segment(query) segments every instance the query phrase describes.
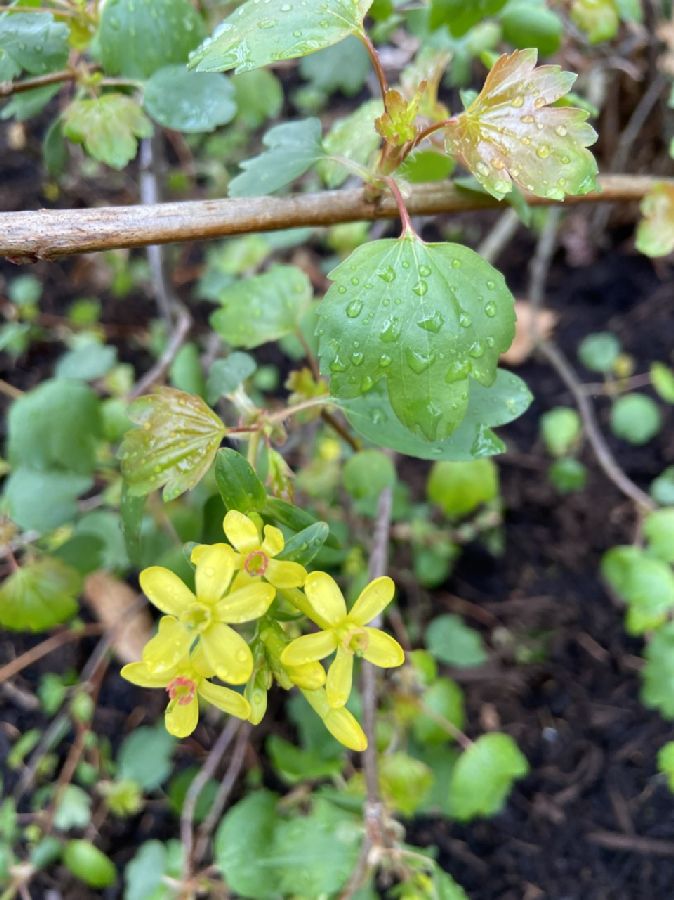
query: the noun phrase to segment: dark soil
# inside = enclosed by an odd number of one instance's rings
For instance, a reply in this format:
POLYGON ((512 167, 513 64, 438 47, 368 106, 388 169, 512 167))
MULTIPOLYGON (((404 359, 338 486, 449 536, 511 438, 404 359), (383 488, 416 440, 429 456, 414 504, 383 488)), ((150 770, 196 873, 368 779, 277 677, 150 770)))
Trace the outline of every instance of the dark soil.
MULTIPOLYGON (((530 762, 531 774, 517 786, 503 814, 464 826, 431 817, 408 823, 409 842, 437 846, 442 865, 463 884, 472 900, 634 900, 674 896, 674 799, 657 773, 655 759, 659 747, 673 736, 671 726, 639 703, 640 643, 625 636, 620 606, 607 594, 598 577, 600 556, 612 545, 632 541, 636 526, 633 507, 604 477, 587 446, 581 454, 590 471, 587 489, 568 498, 557 495, 546 478, 547 460, 537 440, 538 417, 546 408, 571 402, 555 371, 534 359, 519 369, 537 399, 528 413, 502 432, 511 450, 499 463, 506 511, 506 553, 495 560, 476 544, 466 548, 449 582, 433 594, 434 612, 456 610, 494 642, 494 633, 511 636, 483 669, 453 673, 467 689, 472 734, 497 726, 514 735, 530 762), (512 646, 544 647, 537 661, 525 665, 513 662, 512 646)), ((642 373, 654 358, 671 362, 674 274, 669 267, 656 272, 650 262, 634 254, 626 234, 614 234, 611 247, 583 268, 571 268, 560 251, 549 276, 549 301, 560 316, 555 338, 575 365, 577 344, 583 336, 598 329, 614 330, 642 373)), ((36 274, 46 276, 44 312, 57 316, 79 295, 101 295, 105 302, 103 320, 123 354, 136 353, 133 334, 146 328, 153 309, 143 295, 115 302, 86 278, 96 272, 89 262, 73 261, 35 267, 36 274)), ((113 664, 106 673, 99 698, 96 727, 117 742, 124 732, 160 714, 161 697, 126 686, 113 664)), ((100 845, 120 864, 129 859, 143 840, 176 836, 177 822, 153 809, 134 820, 105 827, 100 845)), ((642 449, 611 441, 622 466, 644 489, 674 458, 671 408, 660 436, 642 449)), ((33 208, 42 204, 36 167, 27 178, 24 155, 7 151, 0 136, 3 177, 0 208, 33 208)), ((9 373, 5 357, 2 376, 21 388, 28 388, 49 375, 60 347, 45 340, 9 373)), ((82 668, 95 643, 89 640, 68 646, 23 673, 17 683, 33 689, 41 672, 82 668)), ((5 693, 4 728, 0 730, 0 758, 17 731, 46 726, 42 716, 19 706, 5 693)), ((524 291, 532 244, 523 234, 508 251, 506 273, 515 292, 524 291)), ((180 750, 180 761, 199 761, 215 731, 206 726, 180 750)), ((37 642, 36 638, 0 638, 0 656, 6 660, 37 642)), ((65 897, 86 898, 85 889, 61 883, 57 886, 65 897)), ((608 400, 596 399, 601 422, 607 423, 608 400)), ((59 201, 65 205, 85 202, 74 190, 59 201)), ((0 278, 20 271, 0 261, 0 278)), ((128 200, 120 180, 117 200, 128 200)))

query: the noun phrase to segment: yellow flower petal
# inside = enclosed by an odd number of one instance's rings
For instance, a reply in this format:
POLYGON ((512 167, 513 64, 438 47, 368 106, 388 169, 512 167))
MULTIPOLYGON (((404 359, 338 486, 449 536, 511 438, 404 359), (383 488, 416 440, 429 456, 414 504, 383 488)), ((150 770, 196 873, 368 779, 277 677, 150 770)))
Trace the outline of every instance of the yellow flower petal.
POLYGON ((329 705, 333 708, 339 708, 345 706, 351 692, 353 675, 353 654, 342 647, 338 647, 336 655, 327 673, 326 686, 326 693, 329 705))
POLYGON ((174 736, 178 738, 183 738, 189 736, 195 729, 198 723, 198 703, 196 696, 192 700, 183 704, 174 700, 170 701, 166 709, 165 716, 165 726, 167 731, 174 736))
POLYGON ((174 572, 162 567, 154 566, 145 569, 141 572, 139 578, 141 589, 153 605, 163 612, 170 615, 179 616, 195 599, 193 594, 180 578, 174 572))
POLYGON ((326 672, 322 665, 317 661, 298 666, 291 666, 286 668, 287 673, 293 684, 308 690, 316 690, 324 685, 326 680, 326 672))
POLYGON ((323 719, 331 712, 324 689, 310 690, 302 689, 302 692, 308 702, 320 718, 323 719))
POLYGON ((121 670, 120 675, 131 683, 141 687, 152 688, 165 687, 174 675, 171 671, 159 674, 154 673, 148 668, 144 662, 136 662, 125 665, 121 670))
POLYGON ((206 659, 221 680, 234 684, 243 684, 248 680, 253 670, 253 659, 251 651, 245 640, 235 631, 227 625, 222 623, 213 623, 201 636, 201 641, 206 659))
POLYGON ((208 661, 205 654, 202 642, 200 640, 192 651, 189 658, 189 666, 195 675, 205 678, 210 678, 215 675, 215 671, 208 661))
POLYGON ((208 702, 223 711, 238 718, 244 719, 248 719, 250 712, 250 706, 247 700, 240 694, 226 687, 214 685, 206 681, 204 681, 199 684, 198 691, 199 695, 208 702))
POLYGON ((226 536, 230 543, 241 553, 248 553, 260 546, 260 539, 257 527, 251 519, 238 511, 234 510, 230 510, 224 518, 223 527, 226 536))
POLYGON ((276 591, 272 585, 265 582, 256 581, 244 587, 225 596, 216 606, 214 612, 219 621, 232 624, 243 623, 257 619, 266 613, 274 599, 276 591))
POLYGON ((367 748, 368 744, 367 738, 360 725, 348 709, 344 707, 337 709, 332 709, 323 719, 326 729, 342 744, 352 750, 362 752, 367 748))
POLYGON ((285 544, 283 534, 278 528, 268 525, 264 525, 264 539, 262 543, 262 549, 269 557, 274 557, 284 549, 285 544))
POLYGON ((295 589, 279 589, 279 595, 281 599, 285 600, 298 610, 317 624, 322 630, 329 630, 331 626, 326 620, 322 619, 311 606, 306 596, 301 590, 295 589))
POLYGON ((160 619, 158 632, 144 647, 142 657, 143 661, 149 670, 155 674, 164 673, 176 668, 182 661, 186 660, 191 645, 194 639, 192 634, 183 627, 181 623, 171 616, 165 616, 160 619))
POLYGON ((403 664, 405 657, 404 650, 396 640, 381 630, 369 627, 364 629, 367 636, 367 643, 362 652, 363 657, 369 662, 379 667, 386 668, 396 667, 403 664))
POLYGON ((270 559, 264 577, 272 584, 278 588, 283 589, 289 589, 301 587, 305 582, 307 575, 306 571, 303 566, 295 562, 270 559))
POLYGON ((348 615, 349 620, 361 625, 366 625, 387 607, 393 598, 395 587, 393 580, 386 575, 375 579, 366 586, 359 596, 348 615))
POLYGON ((310 605, 320 618, 332 625, 339 624, 346 616, 346 607, 343 595, 334 579, 325 572, 315 571, 308 575, 304 586, 304 590, 310 605))
POLYGON ((202 544, 198 558, 195 577, 196 583, 196 594, 199 601, 210 603, 216 603, 224 594, 229 586, 235 571, 238 557, 229 545, 222 543, 209 546, 202 544))
POLYGON ((298 666, 319 660, 330 654, 336 649, 337 643, 336 637, 332 631, 322 631, 304 635, 292 641, 283 651, 281 655, 281 663, 285 666, 298 666))

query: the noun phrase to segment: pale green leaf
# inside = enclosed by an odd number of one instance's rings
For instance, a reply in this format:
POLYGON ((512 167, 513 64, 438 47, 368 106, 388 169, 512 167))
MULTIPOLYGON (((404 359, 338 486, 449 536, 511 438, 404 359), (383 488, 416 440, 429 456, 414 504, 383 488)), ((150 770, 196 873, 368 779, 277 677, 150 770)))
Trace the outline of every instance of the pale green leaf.
POLYGON ((490 733, 480 737, 460 756, 453 770, 450 783, 449 799, 452 816, 460 821, 467 821, 480 816, 490 816, 500 811, 504 804, 515 780, 526 775, 529 767, 526 759, 510 736, 502 733, 490 733))
POLYGON ((44 631, 67 620, 77 612, 77 598, 82 582, 79 573, 59 560, 48 557, 44 557, 20 568, 9 576, 0 587, 0 626, 15 631, 44 631))
POLYGON ((129 410, 129 417, 139 426, 125 433, 119 452, 123 474, 131 496, 142 496, 163 486, 164 500, 171 500, 198 484, 210 467, 226 430, 221 420, 201 398, 164 386, 155 393, 135 400, 129 410))
POLYGON ((532 397, 524 382, 512 373, 498 369, 496 379, 490 387, 484 387, 474 381, 470 381, 468 407, 463 419, 454 432, 446 439, 432 444, 405 427, 392 410, 385 384, 381 382, 365 395, 348 401, 341 401, 340 405, 353 428, 363 437, 380 446, 388 447, 406 455, 427 459, 445 459, 464 461, 497 454, 506 450, 503 442, 490 430, 494 427, 506 424, 521 415, 530 405, 532 397))
POLYGON ((312 118, 295 122, 284 123, 269 130, 263 138, 263 144, 268 148, 259 155, 241 163, 242 173, 236 176, 229 184, 229 195, 235 197, 267 195, 290 183, 303 174, 325 155, 321 145, 321 124, 319 119, 312 118))
POLYGON ((456 737, 451 728, 443 727, 443 719, 460 731, 465 727, 465 709, 463 692, 456 682, 448 678, 436 678, 430 686, 425 689, 421 698, 421 708, 411 724, 415 740, 423 744, 434 745, 447 744, 456 737))
POLYGON ((400 240, 382 240, 364 244, 329 274, 334 283, 320 305, 317 331, 322 372, 330 378, 332 394, 340 400, 350 400, 371 390, 379 382, 385 380, 392 409, 405 426, 431 442, 448 437, 462 421, 468 405, 469 376, 488 387, 495 381, 498 355, 509 347, 514 335, 514 302, 502 276, 470 249, 456 244, 426 244, 414 235, 405 234, 400 240))
POLYGON ((365 103, 350 115, 335 122, 323 142, 324 151, 329 158, 319 161, 317 171, 327 186, 333 188, 340 186, 349 177, 349 169, 335 158, 349 160, 358 166, 369 166, 381 143, 381 139, 375 128, 375 119, 383 113, 383 103, 378 100, 372 100, 365 103))
POLYGON ((218 359, 211 365, 207 379, 207 399, 209 403, 214 404, 223 396, 233 393, 236 389, 241 384, 255 372, 256 364, 252 356, 242 352, 234 352, 224 359, 218 359))
POLYGON ((242 72, 285 60, 305 56, 339 42, 351 34, 361 34, 363 19, 373 0, 322 0, 318 2, 306 0, 269 0, 262 6, 255 0, 247 0, 232 13, 200 47, 191 54, 190 65, 201 71, 224 71, 230 69, 242 72))
POLYGON ((356 453, 348 459, 343 469, 342 476, 344 487, 349 494, 356 500, 372 497, 376 498, 387 487, 392 487, 395 483, 396 477, 395 468, 389 456, 377 450, 364 450, 356 453))
POLYGON ((539 423, 541 435, 548 451, 553 456, 559 457, 567 455, 578 441, 582 431, 582 425, 579 415, 576 410, 568 407, 555 407, 541 416, 539 423))
POLYGON ((144 79, 163 67, 175 64, 186 63, 188 55, 204 37, 204 24, 190 0, 108 0, 103 8, 98 38, 100 45, 102 64, 107 74, 144 79))
POLYGON ((196 73, 188 71, 182 64, 161 68, 153 74, 144 86, 144 105, 146 110, 155 121, 164 127, 187 133, 209 132, 231 120, 236 112, 233 85, 225 77, 215 73, 196 73))
POLYGON ((278 265, 261 275, 238 281, 220 294, 221 308, 213 313, 210 318, 211 325, 229 345, 249 349, 280 338, 297 330, 301 318, 310 305, 313 293, 310 281, 303 271, 296 267, 278 265))
POLYGON ((502 29, 504 41, 516 48, 536 48, 542 56, 550 56, 558 50, 564 33, 564 24, 560 16, 545 4, 534 0, 510 0, 499 17, 502 29))
POLYGON ((667 256, 674 248, 674 184, 662 182, 652 187, 641 203, 641 210, 643 218, 639 224, 636 237, 636 247, 643 253, 652 257, 667 256))
POLYGON ((93 99, 85 99, 77 100, 70 104, 63 115, 63 130, 66 137, 75 142, 83 144, 88 154, 97 160, 121 171, 137 154, 137 139, 151 136, 154 129, 138 104, 129 96, 117 93, 108 93, 93 99))
POLYGON ((606 373, 612 370, 614 364, 620 353, 621 347, 619 340, 609 332, 597 332, 584 337, 578 347, 578 356, 583 365, 592 371, 606 373))
POLYGON ((668 622, 656 631, 646 646, 645 653, 645 665, 641 671, 642 683, 641 697, 642 701, 647 707, 658 710, 662 716, 670 721, 674 719, 674 622, 668 622))
POLYGON ((447 25, 454 36, 459 37, 465 34, 473 26, 487 17, 496 14, 505 4, 507 0, 472 0, 468 3, 463 0, 432 0, 431 4, 429 25, 434 29, 447 25))
POLYGON ((20 465, 13 469, 4 484, 4 497, 9 515, 14 522, 23 529, 45 533, 75 519, 77 514, 77 499, 92 487, 92 479, 88 476, 58 469, 42 470, 20 465))
POLYGON ((383 754, 380 759, 379 768, 379 778, 382 795, 389 807, 405 816, 412 817, 424 803, 432 785, 433 779, 433 772, 426 764, 403 752, 396 752, 383 754))
POLYGON ((144 726, 134 730, 123 741, 117 757, 118 777, 133 781, 146 791, 155 790, 168 778, 172 770, 172 756, 176 746, 176 741, 165 729, 162 724, 155 727, 144 726))
POLYGON ((615 0, 574 0, 571 10, 571 19, 578 28, 584 32, 589 42, 594 44, 613 39, 617 35, 619 24, 619 14, 615 0))
POLYGON ((667 781, 669 789, 674 792, 674 741, 670 741, 661 747, 658 752, 657 759, 658 770, 667 777, 667 781))
POLYGON ((468 667, 480 665, 486 662, 488 657, 481 637, 479 633, 465 624, 459 616, 454 614, 446 614, 437 617, 431 621, 426 632, 426 646, 435 659, 448 665, 464 667, 468 667))
POLYGON ((655 510, 647 516, 643 527, 644 535, 648 542, 649 552, 660 559, 670 563, 674 563, 674 508, 655 510))
POLYGON ((440 461, 435 463, 431 470, 427 485, 428 499, 440 508, 445 515, 451 518, 461 518, 476 510, 480 505, 494 499, 498 494, 498 472, 493 462, 487 458, 466 462, 440 461))
POLYGON ((310 81, 312 88, 331 94, 338 90, 350 97, 358 93, 363 86, 371 69, 371 65, 367 51, 361 41, 355 37, 349 37, 337 46, 332 46, 301 60, 300 71, 302 77, 310 81))
POLYGON ((250 793, 242 800, 232 806, 222 820, 215 835, 214 855, 216 864, 222 873, 230 889, 244 897, 254 900, 273 900, 278 897, 277 874, 271 858, 274 832, 278 820, 276 812, 277 795, 265 790, 259 790, 250 793))
POLYGON ((272 72, 262 69, 243 73, 232 78, 237 106, 237 121, 241 121, 250 128, 256 128, 263 124, 266 119, 276 118, 280 113, 283 106, 283 92, 280 82, 272 72))
POLYGON ((626 629, 630 634, 638 635, 657 628, 665 622, 674 605, 674 575, 669 565, 661 559, 650 558, 642 549, 629 546, 619 546, 607 551, 602 560, 602 575, 623 601, 627 604, 626 629))
POLYGON ((500 199, 511 191, 513 183, 538 196, 562 200, 566 194, 584 194, 594 189, 597 166, 593 156, 586 148, 596 141, 596 132, 587 122, 588 112, 574 107, 552 105, 570 91, 577 76, 552 65, 536 67, 537 50, 528 49, 501 56, 488 74, 482 91, 464 112, 450 121, 445 131, 447 150, 460 159, 488 192, 500 199))
POLYGON ((650 373, 651 381, 655 390, 662 399, 669 403, 674 403, 674 371, 662 363, 658 362, 651 363, 650 373))
POLYGON ((612 406, 610 423, 613 433, 620 438, 638 446, 648 443, 659 431, 662 425, 662 416, 656 403, 649 396, 636 392, 620 396, 612 406))
POLYGON ((67 63, 69 30, 66 24, 56 21, 53 16, 45 11, 39 14, 29 13, 6 13, 0 16, 0 81, 9 81, 24 71, 34 75, 40 75, 63 68, 67 63))

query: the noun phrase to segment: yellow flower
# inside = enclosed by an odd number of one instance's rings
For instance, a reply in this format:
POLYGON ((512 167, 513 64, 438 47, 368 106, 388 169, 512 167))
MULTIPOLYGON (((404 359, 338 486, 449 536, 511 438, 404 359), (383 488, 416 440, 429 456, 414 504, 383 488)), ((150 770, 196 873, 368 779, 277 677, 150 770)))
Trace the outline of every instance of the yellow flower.
POLYGON ((341 743, 349 749, 362 752, 367 748, 368 744, 367 738, 359 723, 349 710, 344 707, 334 708, 329 704, 325 689, 301 690, 309 703, 322 720, 328 731, 341 743))
POLYGON ((303 585, 306 577, 306 571, 303 566, 295 562, 274 559, 284 548, 284 540, 282 532, 276 526, 264 525, 264 536, 262 540, 255 522, 247 516, 236 510, 230 510, 226 515, 223 522, 223 529, 228 540, 238 552, 237 557, 237 567, 252 577, 261 577, 278 588, 295 588, 303 585))
POLYGON ((246 720, 250 714, 249 702, 240 694, 226 687, 212 684, 206 679, 214 674, 199 649, 190 657, 186 657, 177 665, 158 674, 149 669, 145 662, 134 662, 123 667, 121 674, 125 679, 138 686, 164 688, 168 694, 169 700, 165 714, 165 726, 168 732, 176 737, 181 738, 188 736, 195 730, 198 720, 198 696, 230 715, 246 720))
POLYGON ((140 584, 148 599, 161 611, 167 614, 160 622, 158 634, 144 647, 143 660, 149 670, 157 674, 173 669, 187 654, 198 637, 208 664, 221 680, 240 685, 247 681, 253 671, 253 658, 248 644, 230 625, 251 621, 265 614, 275 597, 275 588, 271 585, 248 577, 231 582, 237 567, 237 554, 227 544, 196 547, 191 557, 196 564, 196 595, 176 575, 166 568, 154 566, 143 570, 140 575, 140 584))
POLYGON ((308 575, 304 588, 307 602, 303 611, 320 627, 321 631, 299 637, 290 643, 280 655, 283 666, 298 666, 317 661, 336 651, 335 657, 328 671, 326 683, 327 701, 332 708, 344 707, 351 691, 354 654, 363 657, 372 664, 386 668, 398 666, 404 662, 404 651, 397 641, 381 630, 367 626, 392 600, 395 588, 393 580, 385 576, 376 579, 366 586, 348 613, 343 595, 334 579, 324 572, 316 571, 308 575))

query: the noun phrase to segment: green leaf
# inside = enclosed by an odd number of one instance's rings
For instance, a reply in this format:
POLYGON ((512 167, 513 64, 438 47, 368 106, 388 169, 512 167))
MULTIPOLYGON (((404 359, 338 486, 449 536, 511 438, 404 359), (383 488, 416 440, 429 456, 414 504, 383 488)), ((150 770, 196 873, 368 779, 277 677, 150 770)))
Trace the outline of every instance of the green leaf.
POLYGON ((651 381, 655 390, 662 399, 669 403, 674 403, 674 372, 670 368, 663 364, 658 362, 651 363, 650 373, 651 381))
POLYGON ((44 631, 69 619, 77 610, 76 599, 81 588, 82 579, 76 571, 58 560, 48 557, 28 563, 7 577, 0 587, 0 625, 13 631, 44 631))
POLYGON ((669 622, 655 631, 645 650, 645 664, 641 671, 642 682, 641 699, 645 706, 652 709, 657 709, 663 717, 669 720, 674 720, 674 622, 669 622))
POLYGON ((648 443, 660 430, 662 423, 662 418, 657 405, 649 396, 634 392, 620 397, 614 403, 611 413, 611 429, 616 436, 638 446, 648 443))
POLYGON ((120 748, 117 759, 117 774, 119 778, 133 781, 145 791, 154 791, 170 776, 172 769, 172 755, 177 743, 161 724, 155 727, 139 727, 125 738, 120 748))
POLYGON ((581 420, 576 410, 568 407, 556 407, 541 416, 539 423, 541 435, 550 454, 557 457, 565 456, 577 443, 582 431, 581 420))
POLYGON ((286 541, 283 551, 278 555, 278 559, 295 561, 304 566, 308 565, 322 548, 329 536, 329 526, 324 522, 315 522, 315 523, 298 532, 286 541))
POLYGON ((91 799, 84 790, 76 785, 68 784, 59 796, 54 817, 54 825, 58 830, 66 831, 72 828, 85 828, 91 822, 91 799))
POLYGON ((340 400, 348 400, 370 391, 378 381, 385 379, 392 408, 404 426, 431 441, 448 437, 462 420, 468 404, 469 375, 487 387, 495 381, 498 355, 510 346, 514 335, 514 302, 502 276, 470 249, 456 244, 427 244, 407 234, 398 240, 381 240, 364 244, 329 274, 334 282, 320 305, 318 331, 321 371, 331 379, 331 392, 340 400))
POLYGON ((13 118, 17 121, 24 121, 38 115, 62 87, 59 83, 14 94, 9 101, 2 108, 0 115, 0 120, 7 120, 13 118))
POLYGON ((392 487, 396 478, 395 468, 389 456, 377 450, 364 450, 353 455, 347 460, 342 473, 344 487, 351 496, 357 500, 365 498, 378 497, 386 487, 392 487))
POLYGON ((166 501, 171 500, 198 484, 210 467, 226 430, 221 420, 201 398, 164 386, 153 394, 139 398, 129 407, 129 416, 139 427, 128 431, 124 436, 119 452, 123 474, 131 496, 143 496, 163 486, 163 496, 166 501))
MULTIPOLYGON (((261 511, 264 516, 288 528, 294 532, 298 533, 308 528, 317 522, 316 518, 310 513, 276 497, 268 497, 264 507, 261 511)), ((331 532, 326 540, 327 546, 339 550, 340 545, 331 532)))
POLYGON ((543 4, 529 0, 520 0, 520 2, 509 2, 500 17, 504 40, 517 48, 536 48, 543 56, 550 56, 558 51, 564 31, 563 21, 556 13, 543 4))
POLYGON ((231 807, 220 823, 216 833, 214 851, 215 861, 231 890, 251 900, 273 900, 279 896, 275 871, 269 858, 277 819, 276 810, 277 796, 266 790, 259 790, 250 793, 242 800, 231 807))
POLYGON ((670 466, 661 473, 652 483, 650 489, 650 494, 657 503, 664 506, 674 506, 674 466, 670 466))
POLYGON ((124 872, 126 887, 123 900, 173 900, 175 892, 162 882, 165 874, 179 879, 181 875, 182 851, 179 841, 173 839, 164 844, 156 840, 143 843, 133 858, 126 866, 124 872))
POLYGON ((452 614, 446 614, 433 619, 427 628, 425 642, 429 651, 438 661, 449 665, 465 667, 481 665, 486 662, 488 657, 480 634, 465 624, 459 616, 452 614))
POLYGON ((216 30, 190 57, 190 65, 200 71, 222 71, 234 68, 237 73, 261 67, 284 60, 305 56, 339 42, 349 35, 363 33, 363 19, 373 0, 325 0, 319 4, 304 4, 297 0, 269 0, 262 9, 255 0, 246 0, 235 12, 222 22, 216 30))
POLYGON ((446 24, 455 37, 461 37, 475 25, 487 17, 496 14, 505 4, 507 0, 473 0, 467 4, 464 0, 432 0, 429 22, 431 28, 436 29, 446 24))
POLYGON ((245 514, 262 510, 267 502, 267 494, 264 486, 251 466, 242 454, 232 449, 226 448, 219 451, 216 456, 215 467, 215 480, 226 510, 235 509, 245 514))
POLYGON ((421 761, 401 752, 382 754, 379 765, 379 777, 381 790, 383 797, 389 806, 405 816, 413 816, 418 809, 422 807, 433 782, 433 775, 431 769, 421 761))
POLYGON ((214 404, 223 396, 231 394, 248 378, 255 372, 256 363, 253 357, 246 353, 237 351, 230 354, 224 359, 218 359, 212 364, 208 373, 206 391, 208 402, 214 404))
POLYGON ((526 775, 529 767, 526 759, 510 736, 502 733, 490 733, 482 736, 461 754, 453 770, 450 784, 449 799, 452 816, 460 821, 468 821, 476 817, 493 815, 501 810, 513 785, 514 781, 526 775))
POLYGON ((214 312, 210 318, 211 325, 229 345, 250 349, 280 338, 297 330, 302 316, 309 308, 313 295, 311 283, 305 273, 297 267, 278 265, 261 275, 238 281, 221 293, 220 300, 222 308, 214 312))
POLYGON ((18 466, 12 470, 4 486, 4 497, 7 503, 10 517, 21 528, 46 533, 65 523, 73 521, 77 515, 77 498, 91 488, 92 481, 90 477, 60 470, 50 470, 44 471, 24 466, 18 466))
POLYGON ((262 69, 243 73, 232 78, 232 82, 234 86, 237 109, 237 119, 251 129, 259 127, 268 119, 276 118, 280 113, 283 106, 283 92, 280 82, 272 72, 262 69))
POLYGON ((229 185, 229 196, 234 197, 257 196, 268 195, 290 183, 302 175, 321 158, 325 156, 321 143, 321 123, 319 119, 311 118, 304 120, 280 124, 269 130, 263 138, 263 143, 268 149, 257 156, 242 162, 241 167, 244 171, 233 179, 229 185))
MULTIPOLYGON (((381 143, 381 139, 375 128, 375 119, 383 113, 383 103, 378 100, 372 100, 365 103, 350 115, 335 122, 323 142, 324 153, 329 157, 343 158, 351 161, 357 165, 367 167, 371 162, 381 143)), ((332 188, 339 187, 349 176, 349 169, 336 159, 327 158, 318 162, 317 170, 327 187, 332 188)))
POLYGON ((643 529, 645 538, 647 539, 649 552, 665 562, 674 563, 674 508, 653 511, 649 514, 644 523, 643 529))
POLYGON ((310 81, 312 88, 331 94, 339 90, 348 97, 356 95, 364 85, 370 70, 371 65, 367 51, 361 41, 355 37, 348 37, 338 46, 332 46, 301 60, 299 69, 302 77, 310 81))
POLYGON ((339 758, 325 758, 317 752, 299 748, 282 738, 272 734, 266 741, 266 751, 273 766, 284 781, 292 785, 308 780, 319 780, 339 776, 343 767, 343 760, 339 758))
POLYGON ((654 185, 646 195, 641 204, 641 211, 643 218, 639 224, 636 237, 636 246, 639 251, 651 257, 667 256, 674 248, 674 185, 662 182, 654 185))
POLYGON ((662 746, 658 752, 657 759, 658 770, 667 777, 667 783, 670 790, 674 792, 674 741, 671 741, 662 746))
POLYGON ((626 629, 630 634, 637 635, 653 630, 663 624, 674 605, 674 576, 669 565, 659 559, 652 559, 641 550, 635 547, 615 547, 608 551, 602 559, 602 575, 628 606, 626 621, 626 629))
POLYGON ((429 500, 437 505, 448 518, 461 518, 476 510, 479 506, 492 500, 498 496, 498 473, 493 461, 486 459, 466 462, 438 461, 432 468, 427 485, 427 495, 429 500))
POLYGON ((411 183, 425 183, 446 180, 454 169, 454 161, 448 156, 433 150, 417 149, 407 156, 402 165, 398 168, 397 173, 402 179, 411 183))
POLYGON ((587 122, 588 111, 569 106, 552 105, 570 91, 577 76, 547 64, 536 68, 537 52, 534 48, 515 51, 498 59, 487 76, 483 89, 475 101, 446 127, 447 149, 465 164, 479 182, 490 194, 501 199, 511 191, 513 182, 535 195, 560 200, 569 194, 584 194, 594 189, 597 167, 594 157, 586 148, 596 141, 596 132, 587 122))
POLYGON ((189 0, 108 0, 103 9, 98 37, 100 46, 102 64, 107 74, 124 76, 130 78, 145 79, 163 67, 186 62, 189 54, 204 37, 204 23, 189 0))
POLYGON ((414 718, 412 724, 412 729, 415 739, 421 743, 431 745, 446 744, 454 739, 450 730, 442 727, 436 717, 446 720, 460 730, 464 729, 465 719, 465 712, 463 692, 456 682, 447 678, 439 678, 425 690, 421 698, 422 708, 414 718))
POLYGON ((196 343, 190 341, 182 345, 171 364, 169 371, 169 379, 172 387, 190 394, 194 394, 204 397, 206 390, 206 385, 201 363, 200 350, 196 343))
POLYGON ((619 24, 619 15, 615 0, 574 0, 571 10, 571 21, 584 32, 590 44, 594 44, 613 39, 617 35, 619 24))
POLYGON ((214 73, 190 73, 182 64, 162 68, 155 72, 144 86, 144 105, 146 110, 155 121, 164 127, 187 133, 209 132, 233 119, 236 112, 233 84, 224 77, 214 73))
POLYGON ((85 381, 93 381, 105 375, 115 364, 117 360, 117 351, 115 347, 101 345, 97 340, 86 340, 63 355, 59 360, 56 367, 56 374, 57 378, 74 379, 85 381))
POLYGON ((562 494, 572 493, 583 489, 587 481, 587 469, 581 462, 573 458, 565 457, 554 460, 548 470, 548 476, 551 482, 558 492, 562 494))
POLYGON ((598 332, 587 336, 582 340, 578 348, 578 356, 582 364, 592 371, 603 373, 611 371, 621 349, 619 340, 609 332, 598 332))
POLYGON ((16 466, 25 466, 37 469, 61 469, 80 474, 90 474, 95 467, 97 446, 101 431, 100 405, 97 396, 87 385, 74 381, 56 379, 46 381, 14 402, 10 409, 8 419, 8 454, 10 462, 16 466))
POLYGON ((114 865, 110 859, 90 842, 82 839, 70 840, 64 847, 62 859, 65 866, 76 877, 91 887, 98 888, 104 888, 114 884, 118 875, 114 865))
POLYGON ((405 427, 392 410, 383 381, 362 397, 340 403, 351 425, 360 435, 378 445, 388 447, 404 454, 424 459, 448 459, 458 461, 466 461, 496 454, 505 451, 505 444, 489 429, 508 423, 523 413, 531 403, 532 397, 525 384, 516 375, 499 369, 494 384, 487 388, 474 381, 470 381, 468 408, 462 421, 449 438, 431 444, 405 427))
POLYGON ((66 24, 56 21, 51 13, 45 10, 39 14, 29 13, 6 13, 0 16, 0 81, 9 81, 25 71, 33 75, 40 75, 64 68, 67 62, 69 30, 66 24))
POLYGON ((137 139, 151 136, 154 129, 138 104, 131 97, 117 93, 108 93, 93 99, 76 100, 67 107, 63 115, 63 130, 66 137, 75 142, 83 144, 88 154, 97 160, 119 170, 123 169, 137 154, 137 139))

